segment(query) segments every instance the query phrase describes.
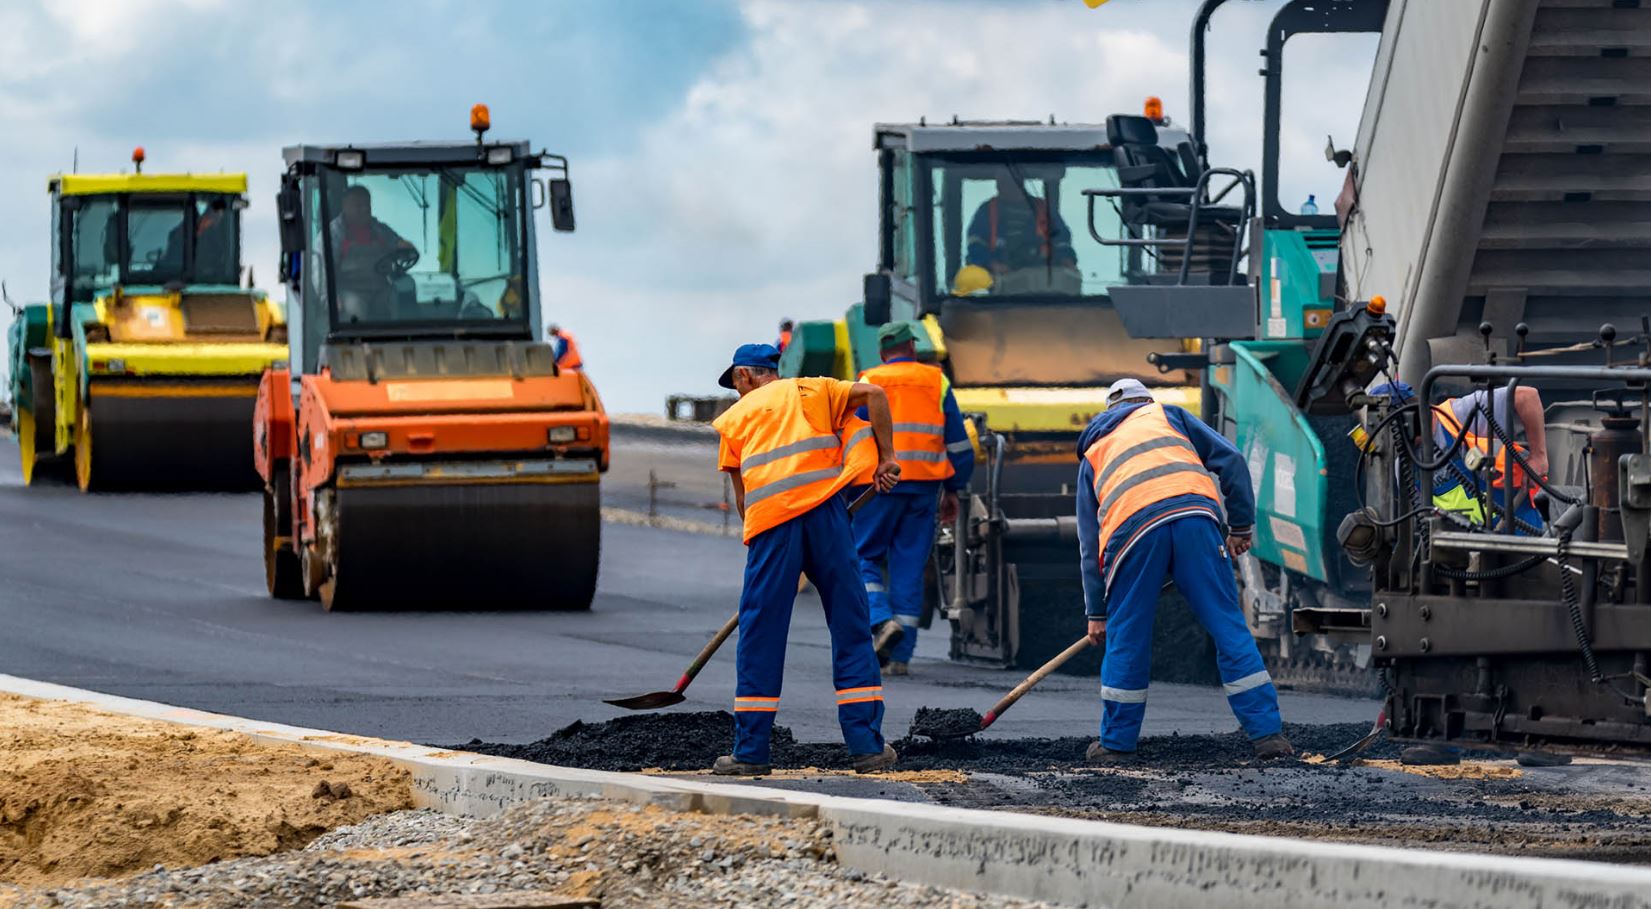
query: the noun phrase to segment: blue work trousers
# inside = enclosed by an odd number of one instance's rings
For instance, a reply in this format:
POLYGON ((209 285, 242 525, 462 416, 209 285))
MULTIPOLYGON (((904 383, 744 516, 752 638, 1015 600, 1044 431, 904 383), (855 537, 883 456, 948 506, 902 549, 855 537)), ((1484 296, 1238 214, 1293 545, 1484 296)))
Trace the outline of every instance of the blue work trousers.
POLYGON ((880 729, 884 710, 880 674, 869 625, 867 600, 857 572, 849 517, 841 497, 833 496, 813 509, 754 537, 749 544, 739 613, 734 758, 747 763, 770 764, 770 737, 780 700, 786 647, 799 573, 806 574, 821 596, 830 635, 839 720, 848 750, 855 755, 881 753, 885 745, 880 729))
POLYGON ((893 662, 910 662, 915 648, 923 603, 925 570, 934 541, 938 499, 934 494, 907 494, 897 490, 893 493, 874 496, 853 518, 861 578, 870 604, 870 626, 874 628, 893 617, 904 628, 904 635, 889 656, 893 662))
POLYGON ((1218 669, 1230 707, 1251 741, 1279 732, 1282 726, 1276 690, 1240 608, 1233 571, 1218 524, 1200 515, 1174 520, 1150 530, 1135 542, 1114 574, 1109 590, 1105 659, 1101 671, 1103 708, 1100 741, 1108 750, 1134 752, 1145 712, 1156 607, 1166 576, 1172 577, 1197 619, 1212 636, 1216 648, 1218 669))

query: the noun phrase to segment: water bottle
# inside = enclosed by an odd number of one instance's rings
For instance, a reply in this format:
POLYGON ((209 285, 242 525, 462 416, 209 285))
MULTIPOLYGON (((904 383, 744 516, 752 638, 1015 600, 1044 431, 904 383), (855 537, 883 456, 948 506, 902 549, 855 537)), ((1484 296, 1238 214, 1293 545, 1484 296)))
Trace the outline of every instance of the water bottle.
POLYGON ((1310 194, 1305 202, 1301 205, 1299 213, 1303 216, 1314 216, 1319 214, 1319 210, 1316 202, 1316 195, 1310 194))

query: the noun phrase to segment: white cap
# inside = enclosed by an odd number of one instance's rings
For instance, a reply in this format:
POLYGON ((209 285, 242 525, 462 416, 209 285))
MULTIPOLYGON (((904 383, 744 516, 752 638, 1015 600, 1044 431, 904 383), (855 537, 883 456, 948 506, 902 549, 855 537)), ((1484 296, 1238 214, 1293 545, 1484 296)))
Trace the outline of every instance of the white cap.
POLYGON ((1118 380, 1111 385, 1106 394, 1105 400, 1108 405, 1114 404, 1122 400, 1143 398, 1148 399, 1152 398, 1150 391, 1138 380, 1131 378, 1124 378, 1118 380))

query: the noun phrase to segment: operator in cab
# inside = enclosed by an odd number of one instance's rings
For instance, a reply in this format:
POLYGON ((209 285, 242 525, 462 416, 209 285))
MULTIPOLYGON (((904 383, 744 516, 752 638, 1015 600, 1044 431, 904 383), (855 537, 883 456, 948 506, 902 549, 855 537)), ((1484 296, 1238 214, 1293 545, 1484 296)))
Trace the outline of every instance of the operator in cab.
POLYGON ((1277 692, 1240 608, 1231 556, 1241 555, 1250 548, 1256 507, 1246 461, 1233 444, 1181 407, 1158 404, 1138 380, 1121 378, 1107 391, 1107 408, 1093 419, 1080 437, 1076 511, 1081 571, 1089 637, 1106 648, 1101 672, 1103 711, 1099 740, 1090 745, 1085 757, 1093 764, 1123 763, 1133 759, 1146 707, 1155 611, 1166 578, 1172 578, 1216 646, 1218 669, 1230 707, 1261 760, 1291 757, 1295 751, 1283 734, 1277 692))
POLYGON ((388 226, 374 217, 372 195, 365 185, 351 185, 343 191, 340 213, 329 226, 340 317, 345 322, 382 320, 389 317, 392 271, 388 266, 397 251, 406 250, 405 256, 415 263, 418 258, 417 249, 388 226))
MULTIPOLYGON (((1493 511, 1500 511, 1507 481, 1513 482, 1514 532, 1523 535, 1541 535, 1543 522, 1534 500, 1539 487, 1525 469, 1545 479, 1549 468, 1543 402, 1537 388, 1519 385, 1510 396, 1508 388, 1479 389, 1463 396, 1447 398, 1431 408, 1435 448, 1441 453, 1454 447, 1458 449, 1448 466, 1434 473, 1433 505, 1476 525, 1485 525, 1485 501, 1489 502, 1493 511), (1490 493, 1482 498, 1478 476, 1467 466, 1468 451, 1476 458, 1488 457, 1494 448, 1498 455, 1490 473, 1490 493), (1487 414, 1515 444, 1515 450, 1526 466, 1511 458, 1487 420, 1487 414), (1524 444, 1517 442, 1516 428, 1523 431, 1524 444)), ((1388 396, 1398 404, 1412 402, 1417 395, 1408 383, 1396 382, 1373 387, 1371 394, 1388 396)))
POLYGON ((896 460, 900 467, 900 480, 889 493, 870 500, 853 519, 862 580, 870 603, 870 617, 880 662, 885 662, 888 676, 908 676, 923 608, 924 575, 935 537, 936 520, 949 523, 956 520, 960 490, 966 488, 974 468, 974 451, 947 377, 939 367, 917 361, 916 339, 909 321, 887 323, 878 330, 882 364, 865 371, 859 380, 879 386, 887 395, 892 414, 896 460))
POLYGON ((747 344, 738 348, 718 384, 738 392, 739 400, 712 423, 720 435, 719 468, 730 477, 748 549, 740 605, 736 654, 735 731, 733 751, 714 761, 713 774, 760 776, 770 772, 770 736, 780 701, 786 648, 799 573, 805 573, 820 593, 830 634, 839 723, 855 770, 864 774, 890 768, 898 757, 882 736, 883 693, 847 508, 840 494, 856 473, 845 468, 843 434, 856 431, 855 409, 865 406, 879 460, 870 477, 880 491, 892 490, 898 478, 888 397, 877 385, 826 378, 780 378, 778 350, 767 344, 747 344))
POLYGON ((1014 176, 1006 173, 997 176, 997 195, 978 206, 968 226, 966 264, 954 279, 953 293, 963 295, 989 289, 996 293, 1018 293, 1042 291, 1076 292, 1078 262, 1070 230, 1058 212, 1051 211, 1047 199, 1033 197, 1014 176))

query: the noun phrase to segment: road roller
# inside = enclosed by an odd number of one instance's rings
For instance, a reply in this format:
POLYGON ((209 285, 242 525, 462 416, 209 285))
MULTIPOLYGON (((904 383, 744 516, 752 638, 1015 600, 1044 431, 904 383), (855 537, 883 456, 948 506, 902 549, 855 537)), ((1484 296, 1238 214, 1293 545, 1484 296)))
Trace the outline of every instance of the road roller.
POLYGON ((559 369, 545 335, 535 251, 535 211, 544 208, 556 232, 575 228, 567 160, 516 141, 489 141, 486 107, 472 111, 473 141, 358 145, 299 145, 284 149, 286 168, 278 198, 282 254, 279 272, 289 297, 289 356, 263 374, 252 434, 255 463, 264 484, 264 553, 268 591, 278 599, 317 598, 325 609, 422 608, 589 608, 595 591, 600 547, 599 475, 608 468, 609 424, 598 394, 584 371, 559 369))
POLYGON ((255 488, 257 479, 245 440, 261 375, 287 357, 284 309, 241 281, 240 214, 247 204, 245 174, 142 173, 143 149, 133 151, 133 173, 57 175, 49 179, 53 240, 50 302, 17 306, 8 341, 13 418, 25 483, 70 466, 80 488, 255 488))

